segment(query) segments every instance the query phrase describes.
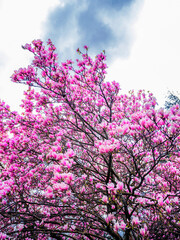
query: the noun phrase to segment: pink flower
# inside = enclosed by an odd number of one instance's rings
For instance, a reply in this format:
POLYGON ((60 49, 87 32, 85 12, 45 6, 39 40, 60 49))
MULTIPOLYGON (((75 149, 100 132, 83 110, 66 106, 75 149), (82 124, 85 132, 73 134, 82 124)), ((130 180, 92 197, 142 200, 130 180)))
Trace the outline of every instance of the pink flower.
POLYGON ((142 228, 140 229, 140 233, 143 237, 144 236, 146 231, 144 230, 146 229, 142 228))
POLYGON ((123 231, 124 229, 125 231, 126 225, 123 220, 122 222, 121 220, 120 227, 123 231))
POLYGON ((75 154, 73 150, 72 149, 68 149, 67 154, 69 158, 74 157, 75 154))
POLYGON ((63 228, 65 231, 68 229, 68 224, 65 224, 63 228))
POLYGON ((109 213, 105 219, 107 224, 109 224, 109 222, 113 219, 114 215, 110 213, 110 215, 109 213))
POLYGON ((134 217, 132 220, 132 224, 134 225, 138 225, 139 223, 139 218, 138 217, 134 217))
POLYGON ((158 205, 162 207, 164 204, 163 199, 161 197, 158 201, 158 205))
POLYGON ((102 199, 103 202, 106 203, 108 202, 108 197, 107 196, 103 196, 102 199))
POLYGON ((95 185, 97 189, 100 188, 101 188, 101 183, 98 183, 95 185))
POLYGON ((1 232, 0 235, 0 239, 3 239, 1 240, 6 239, 8 238, 6 238, 7 236, 7 235, 1 232))
POLYGON ((47 192, 50 193, 54 190, 49 186, 47 188, 47 192))
POLYGON ((121 182, 117 182, 116 190, 122 191, 123 189, 123 183, 121 182))
POLYGON ((170 206, 166 206, 166 208, 165 208, 167 212, 167 213, 171 213, 172 207, 170 206))
POLYGON ((173 200, 174 203, 178 205, 179 204, 179 200, 178 197, 175 197, 173 200))
POLYGON ((118 231, 120 227, 119 223, 117 221, 114 225, 114 231, 117 232, 118 232, 118 231))
POLYGON ((69 188, 67 184, 63 182, 59 183, 57 183, 53 185, 55 191, 59 190, 62 191, 68 190, 68 188, 69 188))
POLYGON ((108 183, 107 186, 109 190, 114 190, 115 188, 114 189, 114 184, 112 183, 108 183))
POLYGON ((82 188, 80 190, 81 193, 84 193, 86 189, 85 188, 83 185, 82 188))
POLYGON ((82 177, 84 180, 88 177, 87 176, 86 174, 83 174, 82 177))
POLYGON ((67 148, 70 148, 71 147, 71 143, 69 142, 66 143, 67 148))
POLYGON ((64 203, 67 203, 68 199, 69 198, 65 197, 60 200, 64 203))
POLYGON ((20 232, 24 227, 24 224, 19 224, 17 227, 20 232))
POLYGON ((68 184, 70 184, 74 178, 74 175, 72 173, 69 173, 65 174, 64 178, 65 176, 65 182, 68 184))

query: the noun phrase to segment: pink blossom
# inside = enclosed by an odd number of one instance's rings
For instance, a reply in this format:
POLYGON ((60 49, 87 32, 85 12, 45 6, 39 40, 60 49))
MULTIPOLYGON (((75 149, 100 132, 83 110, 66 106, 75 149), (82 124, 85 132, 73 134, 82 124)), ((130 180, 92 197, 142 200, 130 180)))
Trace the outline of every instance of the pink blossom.
POLYGON ((175 197, 173 200, 173 201, 177 206, 179 204, 179 200, 178 197, 175 197))
POLYGON ((24 228, 24 224, 18 224, 17 229, 18 227, 19 232, 20 231, 24 228))
POLYGON ((114 190, 115 189, 114 184, 115 183, 108 183, 107 186, 109 190, 114 190))
POLYGON ((98 190, 99 187, 100 189, 102 185, 101 184, 101 183, 98 183, 95 185, 98 190))
POLYGON ((71 142, 67 142, 66 145, 68 148, 71 148, 71 142))
POLYGON ((102 198, 102 200, 104 203, 108 203, 108 197, 104 195, 102 198))
POLYGON ((84 180, 88 177, 87 176, 86 174, 83 174, 82 177, 84 180))
POLYGON ((65 197, 60 200, 64 203, 67 203, 68 202, 68 198, 66 197, 65 197))
POLYGON ((91 182, 93 182, 93 177, 91 175, 89 178, 90 183, 91 182))
POLYGON ((67 184, 63 182, 59 183, 57 183, 53 185, 54 190, 57 191, 57 190, 64 191, 69 189, 67 188, 69 188, 67 184))
POLYGON ((138 225, 139 223, 139 218, 137 217, 133 217, 132 222, 133 225, 138 225))
POLYGON ((48 194, 49 193, 53 192, 53 191, 52 187, 48 186, 47 189, 48 194))
POLYGON ((158 201, 159 206, 161 206, 161 208, 164 204, 164 202, 162 198, 161 197, 158 201))
POLYGON ((0 233, 0 238, 1 240, 6 239, 7 239, 8 236, 5 234, 1 232, 0 233))
POLYGON ((63 228, 65 231, 68 229, 68 224, 65 224, 63 228))
POLYGON ((109 224, 110 220, 111 222, 114 217, 114 215, 110 213, 110 215, 109 213, 105 219, 107 224, 109 224))
POLYGON ((169 213, 170 215, 172 208, 171 206, 170 206, 166 206, 166 208, 165 208, 168 214, 169 213))
POLYGON ((120 226, 118 222, 117 221, 114 225, 114 231, 117 232, 118 232, 118 231, 120 228, 120 226))
POLYGON ((142 228, 140 230, 140 234, 143 236, 145 236, 146 231, 144 230, 146 229, 142 228))
POLYGON ((122 191, 123 189, 123 182, 117 182, 116 190, 122 191))
POLYGON ((74 157, 75 154, 73 150, 72 149, 68 149, 67 154, 69 158, 74 157))
POLYGON ((120 227, 123 231, 124 229, 125 231, 126 225, 124 221, 121 221, 120 223, 120 227))
POLYGON ((82 186, 80 190, 81 193, 84 193, 86 189, 85 186, 82 186))

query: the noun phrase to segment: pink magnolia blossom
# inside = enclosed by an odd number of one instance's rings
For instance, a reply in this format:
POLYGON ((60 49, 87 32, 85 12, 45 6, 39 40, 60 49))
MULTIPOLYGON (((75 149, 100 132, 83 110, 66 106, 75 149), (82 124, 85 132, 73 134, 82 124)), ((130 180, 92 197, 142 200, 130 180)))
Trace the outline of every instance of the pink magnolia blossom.
POLYGON ((109 190, 114 190, 115 188, 114 184, 112 183, 108 183, 107 187, 108 187, 109 190))
POLYGON ((114 217, 114 215, 110 213, 110 215, 109 213, 105 219, 107 224, 111 223, 110 222, 110 220, 111 222, 114 217))
POLYGON ((146 229, 142 228, 140 230, 140 234, 143 236, 145 236, 146 231, 144 230, 146 229))
POLYGON ((118 222, 117 221, 114 225, 114 231, 117 232, 118 232, 118 231, 120 228, 120 226, 118 222))
POLYGON ((103 196, 102 199, 102 200, 104 203, 108 203, 108 197, 107 196, 103 196))
POLYGON ((161 206, 161 208, 164 204, 164 202, 162 198, 161 197, 158 201, 159 206, 161 206))
POLYGON ((140 222, 138 217, 133 217, 132 222, 133 225, 138 225, 140 222))
POLYGON ((117 182, 116 190, 122 191, 123 189, 123 184, 124 186, 123 182, 117 182))
POLYGON ((165 208, 168 214, 169 213, 170 215, 172 208, 171 206, 166 206, 165 208))
POLYGON ((126 225, 123 220, 122 222, 121 220, 120 224, 120 228, 124 231, 126 229, 126 225))

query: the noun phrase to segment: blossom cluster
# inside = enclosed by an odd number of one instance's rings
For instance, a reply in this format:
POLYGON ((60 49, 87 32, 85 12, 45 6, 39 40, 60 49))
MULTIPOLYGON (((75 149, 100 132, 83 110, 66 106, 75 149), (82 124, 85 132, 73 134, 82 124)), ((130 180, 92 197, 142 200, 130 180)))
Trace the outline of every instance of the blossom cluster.
POLYGON ((132 90, 127 94, 121 93, 119 84, 114 81, 105 81, 107 65, 105 61, 106 57, 104 53, 98 54, 94 60, 88 55, 88 46, 83 47, 85 52, 78 51, 81 57, 74 63, 71 59, 59 65, 55 47, 49 39, 46 47, 41 40, 35 40, 30 44, 26 44, 23 48, 35 55, 31 65, 26 68, 16 70, 12 76, 12 82, 27 84, 29 88, 25 91, 21 106, 23 113, 13 112, 4 102, 0 102, 0 239, 37 239, 41 240, 54 239, 82 239, 86 240, 125 239, 164 239, 173 240, 178 239, 180 226, 179 217, 180 159, 180 109, 177 104, 168 110, 158 108, 155 97, 150 93, 140 90, 136 93, 132 90))

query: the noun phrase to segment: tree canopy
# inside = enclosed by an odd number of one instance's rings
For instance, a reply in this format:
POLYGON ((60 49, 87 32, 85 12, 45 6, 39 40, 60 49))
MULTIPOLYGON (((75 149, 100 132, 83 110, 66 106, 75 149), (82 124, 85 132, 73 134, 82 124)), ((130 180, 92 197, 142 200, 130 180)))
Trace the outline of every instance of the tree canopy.
POLYGON ((42 239, 77 239, 92 240, 99 239, 103 240, 158 239, 178 239, 180 232, 179 212, 180 162, 180 110, 177 104, 167 111, 163 109, 155 109, 157 104, 153 95, 141 90, 136 94, 132 91, 128 94, 121 94, 119 85, 116 81, 110 82, 105 80, 107 66, 105 62, 106 56, 102 53, 98 54, 94 60, 89 56, 87 46, 84 47, 84 52, 78 51, 81 57, 74 64, 70 59, 59 65, 55 47, 49 39, 46 47, 41 40, 34 40, 31 44, 27 44, 23 47, 34 54, 34 58, 30 66, 16 70, 12 76, 12 81, 30 86, 24 93, 25 97, 22 101, 22 113, 14 112, 2 101, 0 105, 0 239, 42 239))
POLYGON ((177 96, 179 95, 172 92, 169 92, 167 98, 167 100, 165 102, 165 108, 168 109, 169 109, 173 106, 177 104, 180 106, 180 98, 177 96))

